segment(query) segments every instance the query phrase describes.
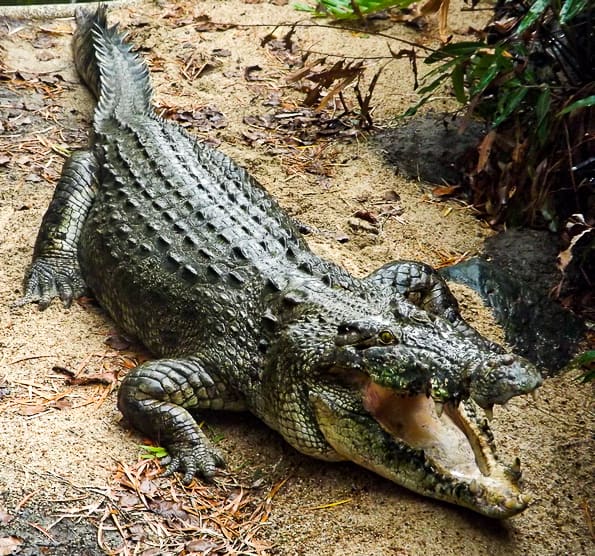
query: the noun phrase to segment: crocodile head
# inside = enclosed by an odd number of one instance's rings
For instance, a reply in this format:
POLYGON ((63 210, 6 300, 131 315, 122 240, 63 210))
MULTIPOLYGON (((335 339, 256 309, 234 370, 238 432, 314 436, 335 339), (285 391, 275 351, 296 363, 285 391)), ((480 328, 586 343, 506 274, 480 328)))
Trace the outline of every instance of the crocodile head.
POLYGON ((341 457, 348 459, 418 493, 466 507, 490 517, 507 518, 524 510, 531 499, 520 491, 520 462, 518 458, 509 466, 498 461, 488 420, 478 406, 486 408, 489 418, 493 404, 501 404, 514 396, 533 392, 541 383, 541 378, 534 366, 520 357, 491 350, 456 333, 446 321, 421 311, 396 323, 390 319, 372 318, 342 323, 337 327, 332 355, 324 359, 333 363, 318 371, 316 380, 309 380, 309 399, 317 425, 328 443, 341 457))

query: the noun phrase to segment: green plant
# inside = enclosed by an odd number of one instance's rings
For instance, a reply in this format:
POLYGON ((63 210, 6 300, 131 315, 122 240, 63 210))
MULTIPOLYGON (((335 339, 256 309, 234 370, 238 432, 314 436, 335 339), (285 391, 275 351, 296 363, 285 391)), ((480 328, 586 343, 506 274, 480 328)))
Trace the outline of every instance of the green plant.
POLYGON ((394 7, 406 8, 417 0, 321 0, 314 6, 303 3, 294 4, 294 8, 301 11, 306 11, 319 16, 328 16, 337 19, 347 19, 360 18, 371 13, 394 7))
POLYGON ((559 231, 561 223, 573 213, 582 213, 588 221, 593 217, 593 170, 595 166, 593 136, 595 97, 594 6, 586 0, 536 0, 531 3, 521 0, 498 2, 494 23, 486 29, 485 40, 447 44, 429 56, 424 63, 435 66, 425 77, 424 84, 419 90, 422 99, 405 114, 412 115, 424 104, 432 100, 436 92, 443 84, 450 82, 457 100, 466 107, 468 117, 482 117, 492 129, 479 146, 473 159, 466 161, 466 180, 472 203, 490 217, 491 223, 543 225, 559 231))
POLYGON ((141 445, 140 446, 144 453, 141 455, 141 459, 161 459, 167 456, 169 454, 165 448, 158 446, 141 445))
POLYGON ((572 365, 584 371, 579 375, 578 380, 583 383, 595 381, 595 350, 591 350, 585 352, 577 357, 573 360, 572 365))

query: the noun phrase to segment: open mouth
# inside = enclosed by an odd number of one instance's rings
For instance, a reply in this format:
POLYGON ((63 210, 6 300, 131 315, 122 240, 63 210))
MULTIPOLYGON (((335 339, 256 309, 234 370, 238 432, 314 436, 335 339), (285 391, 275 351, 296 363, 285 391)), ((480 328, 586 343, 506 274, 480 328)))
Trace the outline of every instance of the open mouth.
POLYGON ((388 433, 415 449, 424 451, 426 457, 433 462, 439 472, 470 481, 479 479, 490 474, 489 447, 481 442, 481 438, 475 435, 471 424, 453 404, 436 405, 431 397, 424 394, 412 395, 401 395, 388 388, 380 386, 370 381, 364 391, 363 403, 365 408, 381 426, 388 433))
POLYGON ((319 425, 328 442, 341 455, 393 481, 419 493, 467 507, 490 517, 506 518, 525 510, 531 498, 519 491, 520 463, 517 458, 511 467, 498 461, 493 444, 493 437, 486 420, 473 402, 437 404, 427 394, 406 395, 369 381, 359 387, 363 411, 356 411, 321 390, 311 396, 319 425))

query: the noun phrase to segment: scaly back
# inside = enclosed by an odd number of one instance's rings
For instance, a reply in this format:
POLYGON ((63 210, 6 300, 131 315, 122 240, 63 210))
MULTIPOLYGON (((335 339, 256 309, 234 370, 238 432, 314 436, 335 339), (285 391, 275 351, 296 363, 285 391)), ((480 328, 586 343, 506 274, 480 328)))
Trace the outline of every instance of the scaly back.
POLYGON ((77 26, 73 39, 73 52, 75 64, 81 77, 94 94, 98 101, 95 111, 95 130, 100 132, 104 121, 113 118, 119 121, 127 121, 131 115, 152 114, 151 101, 152 92, 147 68, 143 60, 131 51, 131 46, 125 42, 125 34, 118 31, 117 26, 107 27, 106 7, 103 3, 93 14, 80 9, 76 13, 77 26))

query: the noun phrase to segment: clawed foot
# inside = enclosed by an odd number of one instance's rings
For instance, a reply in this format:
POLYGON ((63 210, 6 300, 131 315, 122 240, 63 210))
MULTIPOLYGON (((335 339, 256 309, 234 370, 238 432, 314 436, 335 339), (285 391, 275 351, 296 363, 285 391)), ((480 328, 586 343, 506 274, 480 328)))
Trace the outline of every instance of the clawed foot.
POLYGON ((168 445, 168 450, 171 454, 161 459, 160 463, 165 467, 165 471, 162 476, 167 477, 178 471, 183 473, 182 482, 187 486, 197 474, 207 480, 215 476, 218 469, 223 469, 225 466, 225 461, 217 449, 211 446, 199 445, 192 445, 185 442, 175 442, 168 445))
POLYGON ((59 297, 64 307, 69 308, 75 298, 82 296, 85 291, 85 285, 78 269, 78 262, 69 258, 60 258, 40 257, 34 261, 27 273, 25 280, 25 289, 24 296, 12 304, 13 307, 19 307, 29 303, 37 302, 40 310, 45 310, 50 304, 53 298, 59 297))

